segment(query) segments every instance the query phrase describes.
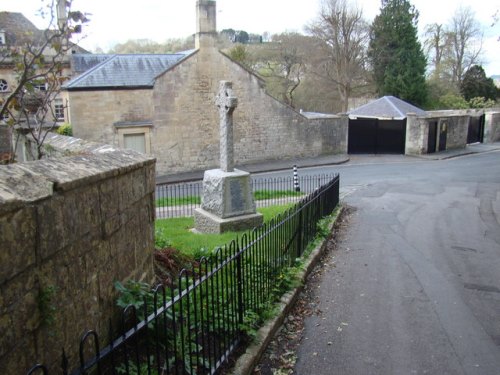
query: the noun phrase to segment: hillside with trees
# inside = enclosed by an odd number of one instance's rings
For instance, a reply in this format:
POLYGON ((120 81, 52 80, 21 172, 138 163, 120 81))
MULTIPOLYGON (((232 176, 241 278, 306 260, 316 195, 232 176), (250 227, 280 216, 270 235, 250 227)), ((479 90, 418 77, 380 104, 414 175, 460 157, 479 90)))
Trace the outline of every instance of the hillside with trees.
MULTIPOLYGON (((489 78, 481 75, 483 31, 471 8, 458 7, 446 23, 425 25, 422 37, 418 35, 419 10, 408 0, 382 0, 380 11, 371 24, 363 15, 363 11, 350 0, 325 0, 316 16, 304 29, 304 33, 286 32, 273 35, 266 33, 259 35, 236 29, 226 29, 219 32, 218 47, 230 57, 265 79, 267 93, 298 110, 333 113, 344 112, 358 105, 353 103, 385 95, 393 95, 426 109, 485 107, 496 105, 498 90, 492 90, 489 78), (482 83, 475 85, 470 82, 480 76, 482 83)), ((171 39, 161 43, 145 40, 128 41, 111 48, 110 53, 171 53, 194 48, 193 37, 182 39, 171 39)))

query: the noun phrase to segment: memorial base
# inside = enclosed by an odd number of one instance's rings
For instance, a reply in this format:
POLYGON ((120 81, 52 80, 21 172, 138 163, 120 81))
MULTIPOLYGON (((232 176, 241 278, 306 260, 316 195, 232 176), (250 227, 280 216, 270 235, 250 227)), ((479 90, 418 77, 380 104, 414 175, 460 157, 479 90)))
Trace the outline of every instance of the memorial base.
POLYGON ((195 225, 196 230, 203 233, 213 233, 218 234, 230 231, 242 231, 252 229, 259 226, 263 223, 263 218, 262 214, 258 213, 244 215, 223 219, 200 208, 197 208, 194 213, 195 225))

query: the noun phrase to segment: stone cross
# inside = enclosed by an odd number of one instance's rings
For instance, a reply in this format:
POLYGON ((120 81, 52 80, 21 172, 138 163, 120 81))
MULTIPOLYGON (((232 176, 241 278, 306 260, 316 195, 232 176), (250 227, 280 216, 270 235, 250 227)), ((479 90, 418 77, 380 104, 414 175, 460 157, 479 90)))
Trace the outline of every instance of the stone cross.
POLYGON ((216 100, 216 104, 219 109, 220 121, 220 169, 225 172, 234 172, 233 128, 233 113, 238 103, 238 99, 233 96, 232 86, 232 82, 226 81, 220 81, 219 90, 216 100))

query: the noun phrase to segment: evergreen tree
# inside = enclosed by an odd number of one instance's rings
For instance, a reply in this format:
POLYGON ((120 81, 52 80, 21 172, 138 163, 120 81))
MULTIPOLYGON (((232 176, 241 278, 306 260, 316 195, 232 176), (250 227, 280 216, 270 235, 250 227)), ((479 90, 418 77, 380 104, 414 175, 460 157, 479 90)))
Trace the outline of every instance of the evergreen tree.
POLYGON ((490 99, 492 100, 496 100, 498 93, 498 91, 492 79, 491 78, 487 78, 484 70, 482 66, 478 65, 474 65, 465 73, 460 87, 460 90, 465 99, 469 101, 473 98, 481 97, 486 100, 490 99))
POLYGON ((375 19, 371 27, 369 53, 369 58, 372 66, 375 84, 379 95, 393 95, 416 105, 425 105, 427 100, 427 89, 425 81, 425 73, 427 61, 417 36, 418 10, 407 0, 382 0, 382 6, 379 14, 375 19))

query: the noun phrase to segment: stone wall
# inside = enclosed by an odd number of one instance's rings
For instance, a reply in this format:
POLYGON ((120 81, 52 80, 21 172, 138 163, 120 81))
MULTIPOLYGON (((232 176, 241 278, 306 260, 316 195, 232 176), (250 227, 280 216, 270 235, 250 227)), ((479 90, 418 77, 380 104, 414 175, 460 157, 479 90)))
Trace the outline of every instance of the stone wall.
POLYGON ((439 144, 439 139, 443 126, 446 126, 446 149, 448 150, 460 148, 465 148, 467 144, 467 138, 470 115, 470 111, 466 110, 445 110, 441 111, 428 111, 427 122, 436 121, 438 124, 438 135, 437 144, 439 144))
POLYGON ((86 91, 75 91, 69 92, 70 104, 70 117, 69 122, 72 124, 74 136, 82 139, 119 146, 118 132, 115 124, 124 122, 151 121, 153 112, 152 99, 153 90, 149 89, 139 89, 135 90, 108 90, 86 91))
POLYGON ((426 118, 422 117, 417 117, 416 114, 408 113, 407 116, 406 132, 405 151, 405 155, 419 155, 427 153, 429 128, 428 123, 426 118))
POLYGON ((500 110, 485 110, 485 118, 484 141, 485 143, 500 142, 500 110))
POLYGON ((65 347, 72 363, 77 363, 77 350, 81 334, 89 329, 95 329, 105 337, 108 330, 107 321, 118 311, 115 306, 116 294, 113 281, 132 279, 152 281, 153 273, 155 160, 151 158, 131 151, 124 151, 71 138, 54 135, 47 142, 60 151, 53 152, 72 156, 4 166, 0 167, 0 294, 0 374, 22 374, 38 360, 54 368, 60 364, 61 348, 65 347))

